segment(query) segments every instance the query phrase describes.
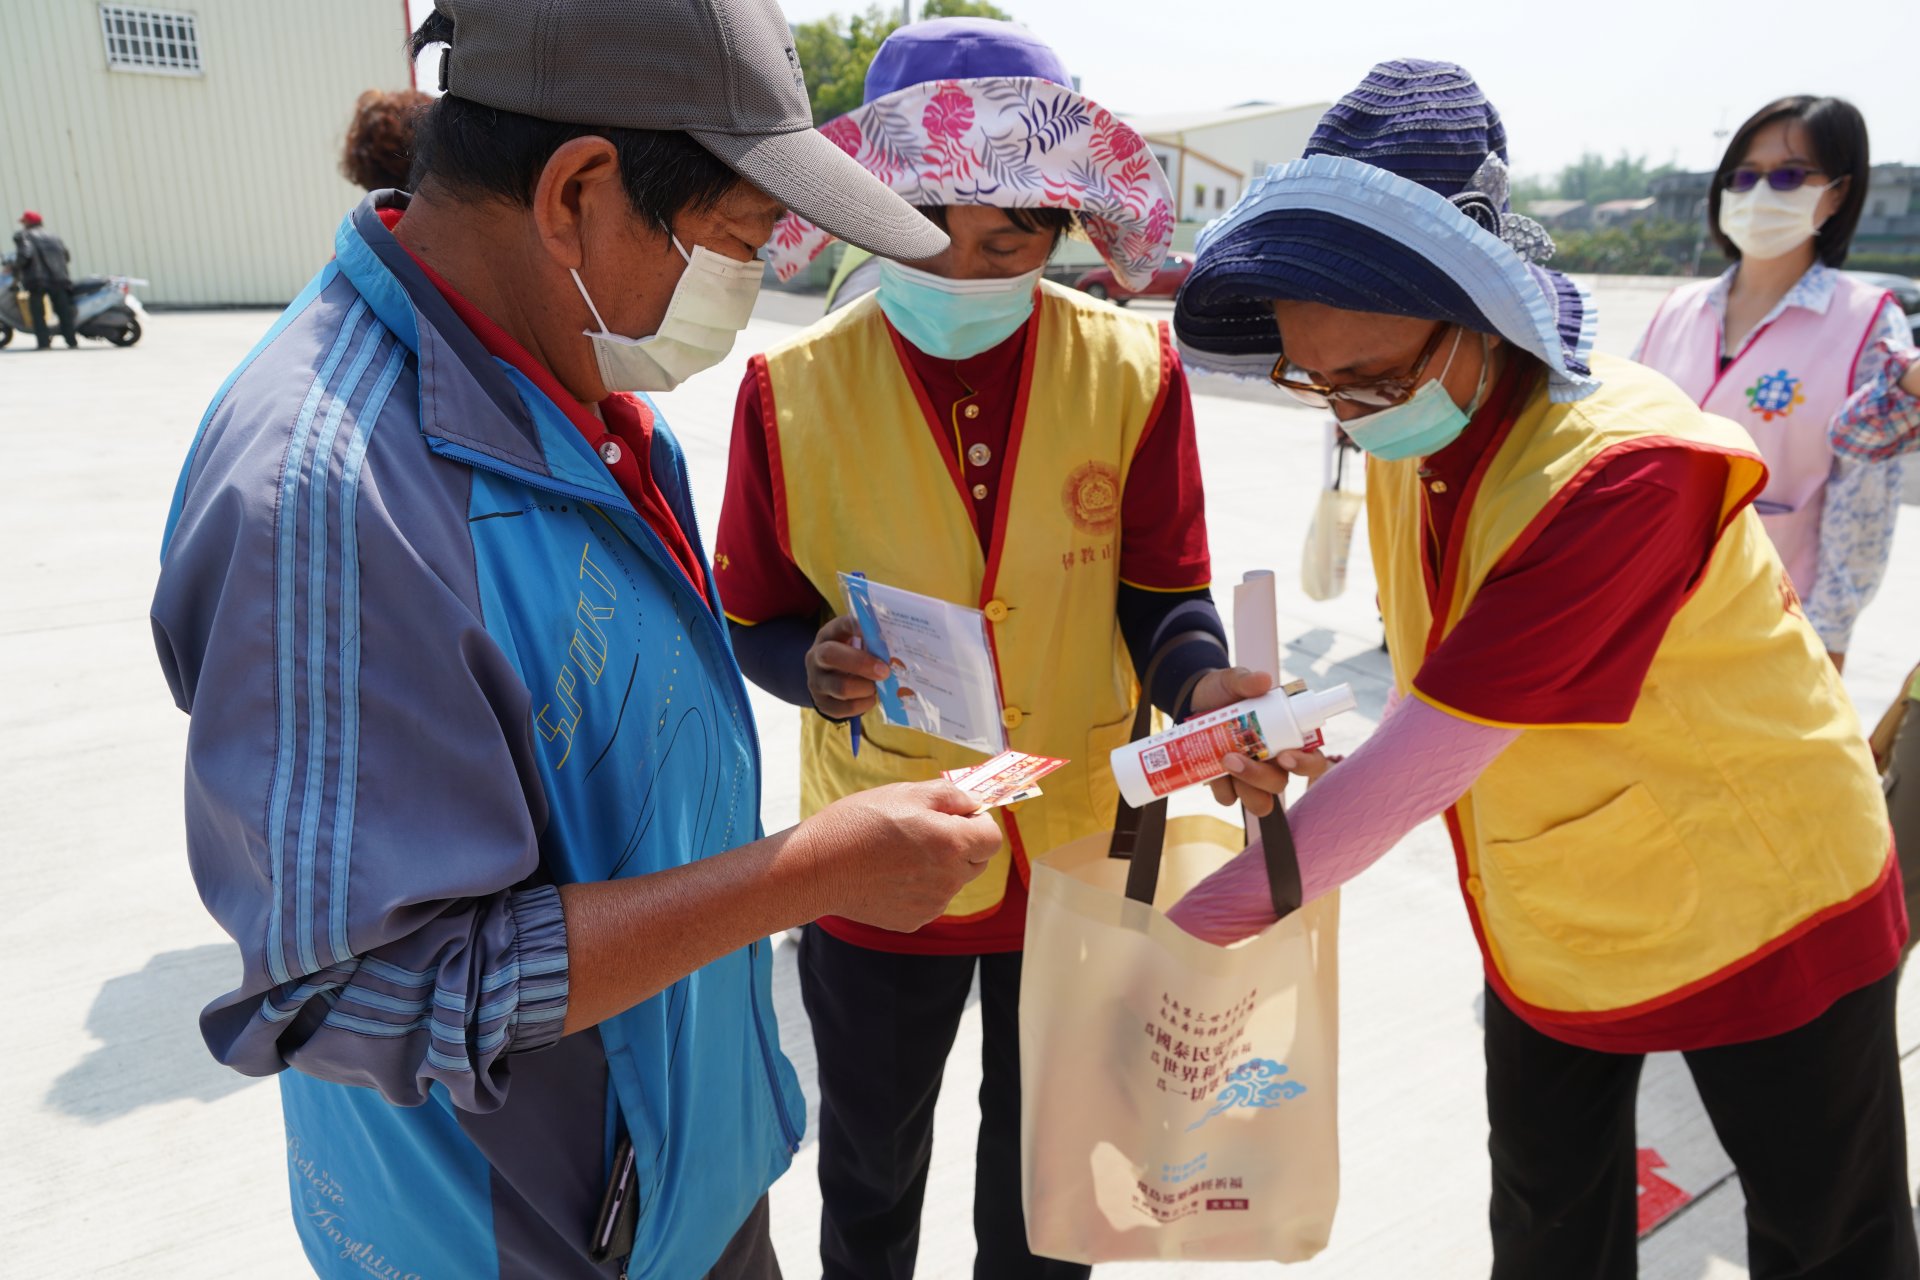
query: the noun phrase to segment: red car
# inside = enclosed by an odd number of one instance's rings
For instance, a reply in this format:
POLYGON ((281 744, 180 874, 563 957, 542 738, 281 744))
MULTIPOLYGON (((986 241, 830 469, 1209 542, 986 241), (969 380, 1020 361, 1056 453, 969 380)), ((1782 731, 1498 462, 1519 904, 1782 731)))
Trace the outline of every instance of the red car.
POLYGON ((1193 268, 1194 260, 1190 254, 1176 252, 1169 255, 1145 289, 1136 291, 1126 289, 1118 283, 1111 269, 1103 265, 1079 276, 1074 282, 1074 286, 1098 299, 1109 300, 1121 305, 1134 298, 1173 298, 1193 268))

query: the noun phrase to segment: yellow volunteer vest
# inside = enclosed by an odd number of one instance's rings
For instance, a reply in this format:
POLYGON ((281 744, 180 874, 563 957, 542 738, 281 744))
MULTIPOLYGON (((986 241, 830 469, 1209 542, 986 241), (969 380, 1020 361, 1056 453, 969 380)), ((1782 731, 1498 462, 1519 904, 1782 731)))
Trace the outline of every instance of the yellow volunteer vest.
MULTIPOLYGON (((1116 623, 1121 499, 1137 444, 1155 413, 1164 384, 1163 339, 1158 324, 1043 281, 1029 333, 1022 388, 1009 435, 990 553, 983 553, 957 476, 929 430, 933 409, 917 393, 874 296, 866 296, 768 352, 766 359, 777 440, 776 484, 788 553, 825 599, 846 611, 838 573, 859 570, 880 583, 982 608, 987 617, 1011 748, 1073 761, 1044 780, 1042 798, 996 811, 1006 838, 988 869, 957 896, 943 918, 951 923, 988 914, 1004 899, 1009 872, 1058 845, 1111 826, 1117 798, 1107 754, 1128 738, 1137 685, 1116 623)), ((915 731, 885 724, 876 710, 863 718, 863 748, 856 759, 846 730, 814 714, 802 718, 801 807, 805 816, 850 793, 888 783, 929 779, 985 757, 915 731)))
POLYGON ((1732 459, 1724 505, 1725 527, 1697 590, 1677 614, 1654 659, 1634 712, 1625 725, 1528 725, 1450 814, 1466 899, 1497 987, 1547 1019, 1603 1021, 1660 1007, 1750 962, 1879 884, 1889 857, 1888 815, 1857 716, 1785 577, 1784 568, 1748 501, 1765 483, 1765 470, 1749 437, 1730 421, 1703 413, 1664 377, 1625 361, 1595 357, 1601 390, 1575 404, 1550 404, 1544 384, 1533 394, 1468 496, 1434 589, 1443 613, 1436 627, 1422 560, 1424 490, 1414 460, 1368 463, 1371 544, 1398 686, 1407 693, 1423 661, 1465 612, 1481 584, 1601 462, 1653 440, 1723 454, 1732 459))

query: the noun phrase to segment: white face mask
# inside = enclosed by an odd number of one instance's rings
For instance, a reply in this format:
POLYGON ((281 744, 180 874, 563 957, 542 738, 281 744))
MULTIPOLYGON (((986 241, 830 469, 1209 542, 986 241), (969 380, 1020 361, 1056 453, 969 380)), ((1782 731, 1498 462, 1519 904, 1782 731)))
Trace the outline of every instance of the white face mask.
POLYGON ((728 355, 737 334, 750 320, 764 274, 764 264, 756 258, 739 262, 696 245, 691 254, 670 234, 673 245, 687 262, 656 333, 637 338, 610 333, 576 270, 569 270, 599 329, 582 331, 592 341, 601 378, 609 391, 668 392, 692 375, 715 365, 728 355))
POLYGON ((1816 209, 1828 186, 1807 184, 1788 192, 1776 192, 1763 181, 1747 192, 1722 192, 1719 227, 1747 259, 1765 260, 1784 256, 1814 237, 1817 231, 1816 209))

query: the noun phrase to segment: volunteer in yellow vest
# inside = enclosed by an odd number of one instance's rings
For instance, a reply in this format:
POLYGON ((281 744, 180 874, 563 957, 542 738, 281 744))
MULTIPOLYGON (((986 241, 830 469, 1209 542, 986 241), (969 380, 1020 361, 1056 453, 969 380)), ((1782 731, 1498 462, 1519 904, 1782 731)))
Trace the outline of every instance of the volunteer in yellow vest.
MULTIPOLYGON (((1543 268, 1552 241, 1507 206, 1505 129, 1469 75, 1451 63, 1385 62, 1322 120, 1303 160, 1272 169, 1202 241, 1174 323, 1191 363, 1261 374, 1335 415, 1368 456, 1369 531, 1398 694, 1372 738, 1342 763, 1288 756, 1281 763, 1318 780, 1290 814, 1309 898, 1357 874, 1421 821, 1446 812, 1467 913, 1484 955, 1495 1278, 1629 1278, 1636 1273, 1635 1087, 1647 1051, 1681 1050, 1746 1193, 1750 1267, 1755 1278, 1920 1277, 1909 1201, 1892 977, 1907 927, 1885 809, 1859 722, 1751 504, 1767 473, 1750 439, 1734 424, 1704 413, 1667 379, 1624 361, 1591 356, 1592 308, 1571 280, 1543 268)), ((1171 913, 1189 931, 1222 944, 1258 930, 1273 917, 1257 852, 1203 883, 1171 913)), ((1281 769, 1239 760, 1239 783, 1282 789, 1281 769)))
MULTIPOLYGON (((984 756, 869 713, 886 666, 848 644, 858 636, 839 582, 844 571, 984 612, 1009 747, 1072 761, 1043 781, 1044 796, 997 812, 1006 840, 984 875, 953 901, 942 919, 909 936, 831 919, 807 930, 800 952, 802 988, 819 1052, 823 1270, 829 1278, 912 1274, 940 1079, 977 972, 982 1013, 984 1083, 974 1211, 978 1277, 1083 1276, 1086 1268, 1031 1257, 1021 1210, 1017 1007, 1029 859, 1112 823, 1117 797, 1107 753, 1127 738, 1141 667, 1161 639, 1194 634, 1160 670, 1153 699, 1171 712, 1191 684, 1193 706, 1210 707, 1266 687, 1265 678, 1225 670, 1224 634, 1210 599, 1202 496, 1187 385, 1164 325, 1043 281, 1039 273, 1062 235, 1077 224, 1123 278, 1144 279, 1165 257, 1174 223, 1166 181, 1136 132, 1075 92, 1056 54, 1011 23, 956 18, 908 26, 889 37, 872 63, 864 107, 822 129, 941 224, 954 243, 939 259, 879 263, 879 287, 752 362, 740 396, 715 564, 743 669, 761 686, 804 707, 801 806, 806 814, 880 779, 929 778, 984 756), (862 716, 857 754, 848 719, 862 716)), ((825 245, 825 234, 794 220, 777 227, 768 256, 789 274, 825 245)))

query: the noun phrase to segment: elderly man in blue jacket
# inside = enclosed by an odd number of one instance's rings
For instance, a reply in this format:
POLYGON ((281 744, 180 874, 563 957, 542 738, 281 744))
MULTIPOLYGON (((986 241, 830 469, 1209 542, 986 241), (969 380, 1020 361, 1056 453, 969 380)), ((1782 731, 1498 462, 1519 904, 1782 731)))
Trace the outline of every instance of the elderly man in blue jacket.
POLYGON ((185 806, 191 867, 207 907, 241 946, 243 979, 202 1013, 203 1034, 218 1059, 247 1074, 281 1073, 293 1215, 312 1266, 324 1277, 773 1277, 764 1195, 799 1143, 804 1103, 777 1039, 766 936, 827 913, 908 931, 933 918, 998 848, 997 829, 946 783, 897 786, 853 797, 787 833, 762 836, 758 746, 672 434, 645 397, 719 361, 750 314, 761 271, 753 256, 787 206, 869 250, 910 261, 940 252, 945 237, 814 131, 787 25, 773 1, 441 0, 414 43, 447 43, 443 96, 422 121, 414 195, 378 191, 341 224, 330 261, 217 393, 186 463, 168 525, 152 625, 175 700, 191 714, 185 806))

